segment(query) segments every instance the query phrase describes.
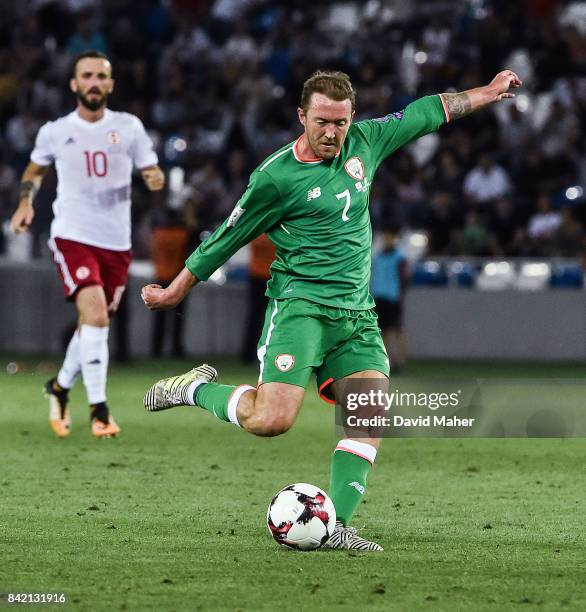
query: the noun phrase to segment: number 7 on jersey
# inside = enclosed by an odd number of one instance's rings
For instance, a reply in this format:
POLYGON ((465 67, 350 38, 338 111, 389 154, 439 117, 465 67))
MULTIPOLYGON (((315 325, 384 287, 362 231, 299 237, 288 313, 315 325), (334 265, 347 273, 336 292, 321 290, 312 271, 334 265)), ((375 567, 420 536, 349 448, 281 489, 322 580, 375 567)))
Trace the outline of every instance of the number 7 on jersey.
POLYGON ((346 222, 350 219, 347 213, 351 204, 351 197, 349 189, 347 189, 342 192, 335 195, 338 200, 345 199, 346 202, 342 214, 342 221, 346 222))

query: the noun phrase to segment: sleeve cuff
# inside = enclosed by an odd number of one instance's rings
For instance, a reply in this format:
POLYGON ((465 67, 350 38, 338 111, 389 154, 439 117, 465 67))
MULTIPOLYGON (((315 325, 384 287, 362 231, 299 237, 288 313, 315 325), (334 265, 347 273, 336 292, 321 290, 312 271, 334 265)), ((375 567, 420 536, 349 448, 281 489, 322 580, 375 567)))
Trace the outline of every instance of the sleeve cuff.
POLYGON ((30 161, 38 165, 39 166, 49 166, 53 164, 53 160, 49 158, 38 156, 33 152, 30 157, 30 161))
POLYGON ((194 277, 203 282, 207 281, 213 272, 214 271, 209 271, 209 272, 198 266, 197 258, 192 255, 184 262, 186 267, 194 277))
POLYGON ((442 105, 445 117, 446 123, 450 123, 451 119, 444 96, 442 94, 438 94, 442 105))
POLYGON ((152 167, 153 166, 158 165, 158 156, 155 154, 150 157, 135 162, 135 166, 139 172, 140 171, 148 167, 152 167))

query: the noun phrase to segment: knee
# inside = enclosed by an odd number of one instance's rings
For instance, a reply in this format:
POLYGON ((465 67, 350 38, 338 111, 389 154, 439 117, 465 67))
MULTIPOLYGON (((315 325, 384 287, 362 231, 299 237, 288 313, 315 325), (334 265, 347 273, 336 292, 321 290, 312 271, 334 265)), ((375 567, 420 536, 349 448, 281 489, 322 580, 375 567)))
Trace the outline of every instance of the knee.
POLYGON ((259 386, 256 393, 245 393, 239 401, 237 415, 241 426, 254 435, 272 437, 280 435, 288 431, 294 423, 302 403, 304 390, 305 389, 281 383, 267 383, 259 386))
POLYGON ((109 325, 109 313, 106 304, 96 303, 84 304, 82 308, 79 308, 81 323, 97 327, 105 327, 109 325))
POLYGON ((290 429, 293 424, 293 420, 286 416, 276 415, 267 415, 263 418, 258 419, 256 423, 250 423, 249 430, 252 433, 259 436, 268 437, 273 437, 284 434, 290 429))
POLYGON ((80 323, 100 327, 105 327, 109 325, 110 315, 107 304, 105 295, 102 287, 91 285, 90 286, 81 288, 76 297, 76 305, 79 315, 80 323))

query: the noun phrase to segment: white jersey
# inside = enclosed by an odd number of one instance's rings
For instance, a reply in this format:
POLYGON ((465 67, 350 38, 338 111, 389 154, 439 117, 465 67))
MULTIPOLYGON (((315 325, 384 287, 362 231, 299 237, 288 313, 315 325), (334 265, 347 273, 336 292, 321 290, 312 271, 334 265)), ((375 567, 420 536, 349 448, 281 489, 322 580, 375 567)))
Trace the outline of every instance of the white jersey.
POLYGON ((123 251, 131 248, 131 177, 133 165, 139 169, 157 164, 158 160, 151 141, 139 119, 135 115, 106 109, 103 118, 94 123, 83 120, 76 111, 42 126, 38 133, 34 149, 31 154, 31 161, 44 167, 55 163, 58 180, 57 197, 53 205, 55 217, 51 226, 51 238, 58 237, 112 250, 123 251))

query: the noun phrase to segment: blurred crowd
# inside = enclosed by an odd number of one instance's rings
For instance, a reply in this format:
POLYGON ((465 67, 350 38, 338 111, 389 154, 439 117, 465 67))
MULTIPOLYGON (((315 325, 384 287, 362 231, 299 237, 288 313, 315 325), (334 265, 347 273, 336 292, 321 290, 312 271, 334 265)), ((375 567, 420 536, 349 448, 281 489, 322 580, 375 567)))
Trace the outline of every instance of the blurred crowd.
MULTIPOLYGON (((303 81, 317 68, 339 69, 349 73, 358 92, 357 119, 383 116, 426 94, 467 89, 488 83, 498 71, 511 67, 525 82, 517 97, 447 126, 391 156, 379 170, 372 191, 372 217, 375 230, 391 226, 428 232, 428 253, 438 255, 521 256, 579 256, 584 248, 586 163, 586 4, 556 0, 359 1, 251 0, 24 0, 0 3, 0 221, 6 222, 16 204, 19 176, 27 162, 40 124, 71 111, 76 103, 68 87, 72 56, 91 47, 111 56, 117 86, 109 107, 139 115, 154 139, 162 166, 170 175, 165 202, 154 203, 137 181, 134 202, 134 240, 136 257, 147 256, 152 228, 180 220, 196 243, 224 219, 245 188, 250 171, 270 152, 297 137, 301 130, 296 113, 303 81)), ((49 176, 40 194, 30 250, 33 256, 42 256, 56 179, 49 176)))

